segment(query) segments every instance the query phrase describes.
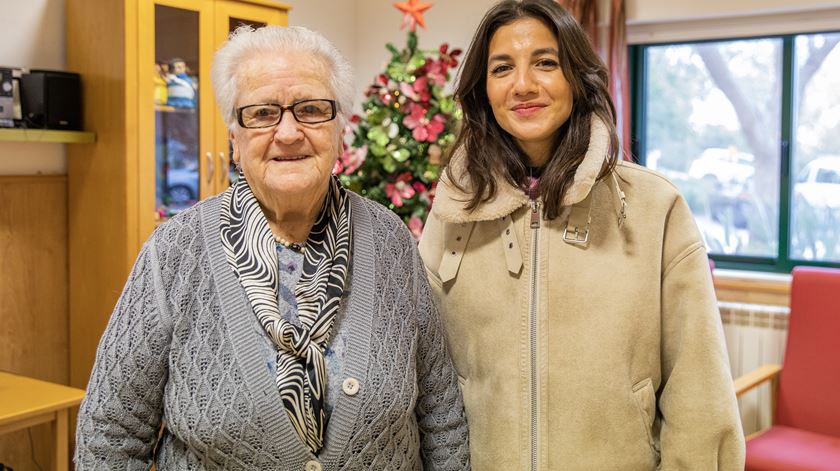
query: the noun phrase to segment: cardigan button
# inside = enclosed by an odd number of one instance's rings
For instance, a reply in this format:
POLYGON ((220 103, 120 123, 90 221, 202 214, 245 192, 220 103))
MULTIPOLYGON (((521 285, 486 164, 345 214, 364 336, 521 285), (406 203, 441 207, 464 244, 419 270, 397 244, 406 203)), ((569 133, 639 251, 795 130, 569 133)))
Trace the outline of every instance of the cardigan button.
POLYGON ((322 467, 321 463, 315 460, 311 460, 305 463, 305 471, 321 471, 322 467))
POLYGON ((359 392, 360 386, 358 381, 354 378, 346 378, 343 382, 342 386, 343 392, 349 396, 355 396, 359 392))

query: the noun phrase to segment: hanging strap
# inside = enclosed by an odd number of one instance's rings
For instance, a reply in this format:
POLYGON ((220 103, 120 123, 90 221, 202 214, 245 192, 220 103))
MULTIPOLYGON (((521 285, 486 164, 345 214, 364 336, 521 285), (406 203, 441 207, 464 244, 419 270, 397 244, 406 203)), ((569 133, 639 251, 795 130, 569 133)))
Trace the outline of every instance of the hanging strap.
POLYGON ((465 223, 451 224, 447 225, 444 246, 445 249, 438 272, 442 282, 445 283, 455 278, 457 274, 463 255, 475 223, 476 222, 467 222, 465 223))
POLYGON ((627 217, 627 206, 625 193, 624 193, 619 184, 615 170, 611 174, 613 185, 609 187, 614 196, 614 203, 617 215, 619 228, 621 228, 627 217))
POLYGON ((512 216, 508 215, 499 219, 499 225, 501 232, 501 241, 503 245, 502 249, 505 256, 507 268, 511 274, 516 275, 520 273, 523 263, 520 247, 516 233, 512 216))

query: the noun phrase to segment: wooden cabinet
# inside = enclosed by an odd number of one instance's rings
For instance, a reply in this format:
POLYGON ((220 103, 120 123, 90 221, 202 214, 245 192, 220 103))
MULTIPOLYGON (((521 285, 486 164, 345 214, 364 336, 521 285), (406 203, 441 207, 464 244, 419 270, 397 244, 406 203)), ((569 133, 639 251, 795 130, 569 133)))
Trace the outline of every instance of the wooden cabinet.
POLYGON ((67 68, 82 75, 85 125, 97 135, 97 142, 68 147, 70 365, 71 385, 85 387, 94 358, 96 345, 141 245, 160 222, 205 197, 219 193, 229 186, 229 157, 228 132, 216 108, 210 77, 212 55, 237 25, 287 25, 288 5, 270 0, 67 0, 67 68))

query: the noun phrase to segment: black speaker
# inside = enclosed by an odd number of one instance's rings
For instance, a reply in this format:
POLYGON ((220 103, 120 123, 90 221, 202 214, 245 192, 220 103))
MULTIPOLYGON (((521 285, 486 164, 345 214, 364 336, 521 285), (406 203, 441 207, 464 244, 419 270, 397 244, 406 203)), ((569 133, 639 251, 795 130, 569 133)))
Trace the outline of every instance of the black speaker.
POLYGON ((39 70, 33 70, 23 75, 20 80, 21 102, 23 118, 26 127, 65 130, 82 130, 81 88, 80 77, 77 73, 59 71, 39 70))

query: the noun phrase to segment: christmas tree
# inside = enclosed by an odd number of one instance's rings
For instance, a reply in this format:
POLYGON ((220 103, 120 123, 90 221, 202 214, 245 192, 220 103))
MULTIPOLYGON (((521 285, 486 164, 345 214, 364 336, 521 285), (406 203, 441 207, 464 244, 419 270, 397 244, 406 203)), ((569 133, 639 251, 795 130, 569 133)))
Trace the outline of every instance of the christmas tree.
POLYGON ((431 5, 412 2, 394 5, 407 13, 403 25, 411 24, 412 28, 408 31, 406 48, 399 50, 390 43, 386 45, 391 57, 384 72, 379 75, 366 91, 362 116, 354 115, 347 131, 348 141, 334 171, 346 187, 388 207, 401 217, 415 237, 419 237, 433 198, 434 190, 439 173, 441 156, 454 141, 454 133, 461 117, 453 96, 444 89, 458 63, 457 56, 462 52, 457 49, 450 51, 447 43, 434 50, 422 50, 417 47, 417 36, 413 26, 424 23, 416 10, 431 5), (400 5, 415 9, 410 11, 403 10, 400 5))

